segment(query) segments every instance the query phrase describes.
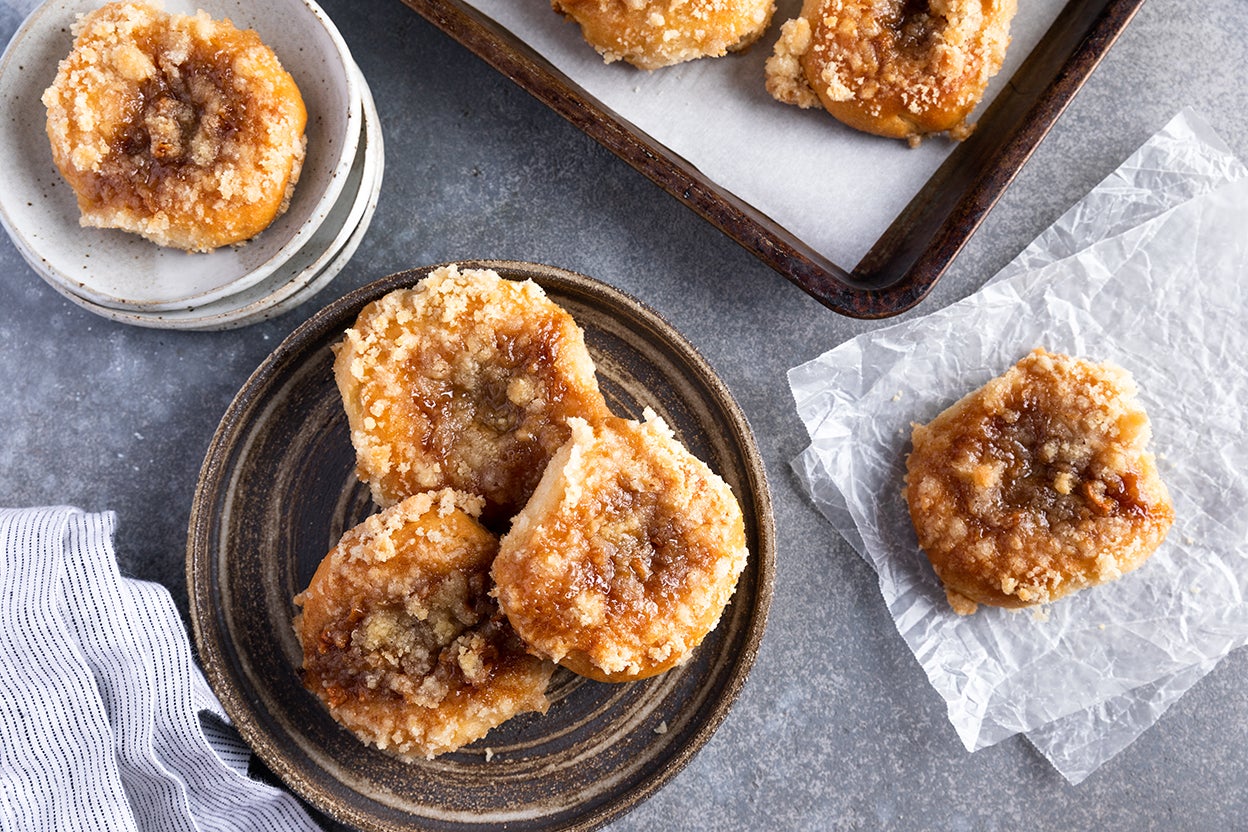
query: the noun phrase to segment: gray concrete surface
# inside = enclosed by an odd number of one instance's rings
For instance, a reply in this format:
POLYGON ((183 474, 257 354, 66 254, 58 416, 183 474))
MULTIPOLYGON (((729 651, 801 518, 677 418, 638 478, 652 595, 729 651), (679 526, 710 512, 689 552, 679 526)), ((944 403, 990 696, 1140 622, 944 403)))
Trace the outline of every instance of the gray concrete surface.
MULTIPOLYGON (((395 0, 365 4, 328 0, 323 4, 337 22, 376 94, 387 139, 387 174, 376 219, 357 256, 324 294, 285 317, 232 333, 192 334, 136 329, 97 318, 62 299, 26 266, 6 237, 0 245, 0 505, 70 504, 119 513, 118 556, 124 573, 164 583, 186 610, 183 558, 188 511, 200 462, 219 418, 244 379, 284 336, 325 302, 380 276, 409 266, 472 257, 530 259, 577 270, 615 284, 661 311, 719 370, 754 426, 772 480, 779 547, 774 606, 760 658, 738 703, 714 738, 679 777, 611 829, 838 829, 1231 829, 1248 827, 1248 653, 1233 654, 1183 698, 1159 723, 1079 787, 1071 787, 1020 737, 971 755, 959 743, 938 698, 896 632, 879 598, 874 575, 805 500, 787 464, 805 443, 785 382, 785 370, 876 324, 842 318, 828 311, 395 0)), ((923 314, 971 293, 1184 105, 1197 107, 1243 159, 1248 157, 1248 6, 1241 0, 1150 0, 932 295, 914 314, 923 314)), ((29 4, 0 4, 0 38, 8 40, 29 4)))

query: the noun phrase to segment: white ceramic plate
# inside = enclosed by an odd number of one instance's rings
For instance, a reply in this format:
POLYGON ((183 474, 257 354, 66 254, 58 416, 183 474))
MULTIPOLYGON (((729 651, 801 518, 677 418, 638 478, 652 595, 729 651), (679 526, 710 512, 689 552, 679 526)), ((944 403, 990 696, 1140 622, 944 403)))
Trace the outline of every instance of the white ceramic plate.
POLYGON ((343 247, 327 266, 310 281, 280 301, 252 311, 241 310, 234 314, 214 316, 191 322, 182 329, 197 331, 217 331, 235 329, 272 319, 292 310, 310 299, 332 282, 353 256, 366 232, 377 203, 376 192, 368 201, 366 214, 343 247))
POLYGON ((71 49, 70 28, 77 14, 102 5, 96 0, 49 0, 27 17, 0 59, 0 98, 5 110, 0 132, 0 219, 21 253, 43 278, 64 293, 76 294, 96 304, 123 309, 176 309, 210 302, 263 282, 305 245, 340 198, 358 147, 362 116, 358 73, 336 28, 312 0, 276 0, 258 5, 238 0, 168 0, 168 11, 191 12, 201 6, 216 18, 228 17, 241 27, 254 28, 274 50, 299 86, 309 113, 307 158, 289 210, 249 244, 197 255, 163 248, 126 232, 79 227, 76 199, 53 165, 44 127, 45 111, 39 97, 55 77, 56 65, 71 49))
POLYGON ((78 295, 56 288, 77 305, 111 320, 141 327, 190 330, 211 330, 232 329, 274 317, 306 300, 329 283, 343 267, 357 248, 370 223, 376 206, 384 169, 384 146, 381 127, 373 99, 363 76, 359 75, 364 115, 363 135, 342 196, 304 248, 298 252, 275 274, 265 281, 233 295, 205 304, 177 310, 159 311, 117 309, 96 304, 78 295))

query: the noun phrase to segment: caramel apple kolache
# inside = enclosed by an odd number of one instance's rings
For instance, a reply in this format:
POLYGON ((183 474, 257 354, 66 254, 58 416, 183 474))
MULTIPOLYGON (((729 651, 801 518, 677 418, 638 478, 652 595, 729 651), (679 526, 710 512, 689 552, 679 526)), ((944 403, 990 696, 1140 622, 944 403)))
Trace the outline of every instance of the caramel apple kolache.
POLYGON ((552 0, 553 9, 579 24, 584 38, 609 63, 622 60, 640 69, 651 70, 705 57, 721 57, 729 52, 744 49, 763 34, 774 12, 774 0, 552 0))
POLYGON ((1037 349, 1001 376, 960 400, 926 425, 915 425, 904 492, 919 542, 944 585, 950 605, 957 614, 974 614, 979 603, 1010 608, 1046 604, 1075 591, 1116 579, 1141 565, 1163 541, 1174 519, 1172 504, 1147 446, 1152 431, 1129 373, 1111 364, 1097 364, 1037 349))
POLYGON ((375 501, 384 507, 424 490, 448 487, 484 497, 486 521, 505 521, 521 509, 537 484, 547 462, 571 434, 566 422, 570 415, 595 421, 609 414, 581 329, 567 312, 553 303, 536 283, 505 280, 490 270, 459 269, 453 265, 437 269, 411 289, 397 290, 366 306, 336 349, 334 372, 349 422, 359 478, 370 485, 375 501))
POLYGON ((648 409, 644 423, 612 417, 592 426, 580 419, 571 419, 572 437, 548 465, 539 486, 502 541, 492 572, 500 607, 530 651, 557 662, 579 674, 602 681, 621 682, 652 676, 683 662, 717 624, 748 558, 742 512, 729 486, 681 444, 661 418, 648 409))
POLYGON ((833 117, 856 129, 881 136, 906 139, 914 146, 926 135, 945 132, 955 139, 965 139, 974 127, 967 119, 981 99, 990 79, 1000 70, 1009 42, 1009 27, 1017 6, 1015 0, 805 0, 799 17, 784 23, 773 55, 766 63, 766 89, 779 101, 807 108, 822 105, 833 117))
POLYGON ((554 666, 527 653, 489 595, 489 570, 498 548, 498 539, 475 521, 482 500, 447 489, 413 496, 353 527, 323 560, 306 590, 294 599, 301 609, 294 626, 304 651, 303 680, 308 689, 324 701, 333 717, 365 741, 407 760, 431 757, 474 741, 515 714, 547 709, 546 689, 554 666))
POLYGON ((241 242, 256 236, 287 208, 304 160, 306 111, 296 83, 254 31, 236 29, 229 20, 215 21, 202 11, 192 16, 170 14, 146 3, 111 3, 79 18, 73 29, 74 45, 42 99, 47 111, 47 132, 55 165, 76 194, 83 226, 126 230, 164 246, 200 252, 241 242))

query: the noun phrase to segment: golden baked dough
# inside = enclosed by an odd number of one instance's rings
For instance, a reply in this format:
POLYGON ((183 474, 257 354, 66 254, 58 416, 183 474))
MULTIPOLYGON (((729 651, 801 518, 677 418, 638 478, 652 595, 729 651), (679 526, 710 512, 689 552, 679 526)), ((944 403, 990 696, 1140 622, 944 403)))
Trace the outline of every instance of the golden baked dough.
POLYGON ((449 487, 485 497, 487 521, 506 520, 520 509, 533 491, 548 460, 568 438, 567 416, 579 416, 595 422, 608 414, 580 328, 566 311, 554 304, 535 283, 504 280, 491 270, 460 270, 454 265, 436 270, 412 289, 395 291, 366 306, 337 349, 334 371, 349 421, 359 477, 370 484, 375 501, 384 506, 424 490, 449 487))
POLYGON ((741 510, 728 485, 681 445, 660 418, 648 410, 644 424, 612 417, 596 427, 572 418, 572 437, 550 463, 536 492, 504 537, 492 571, 501 610, 530 649, 582 675, 602 681, 625 681, 654 675, 682 662, 715 626, 732 593, 748 556, 741 510))
POLYGON ((887 137, 906 138, 914 146, 926 135, 945 132, 955 139, 965 139, 974 127, 966 121, 981 98, 990 79, 1000 70, 1009 42, 1009 26, 1016 9, 1016 0, 805 0, 800 16, 783 24, 781 37, 766 65, 766 87, 775 99, 806 108, 822 104, 829 113, 852 128, 887 137))
POLYGON ((238 31, 229 21, 212 21, 204 11, 193 16, 171 15, 145 3, 111 3, 80 18, 72 30, 76 37, 71 54, 60 63, 56 79, 43 96, 54 163, 76 194, 83 226, 124 229, 166 246, 199 252, 243 242, 263 231, 286 207, 304 161, 306 111, 296 84, 253 30, 238 31))
POLYGON ((406 759, 429 757, 458 748, 485 735, 492 728, 520 712, 547 710, 546 690, 554 665, 527 654, 488 594, 489 568, 497 550, 497 539, 473 519, 481 500, 445 490, 415 495, 350 529, 320 565, 306 590, 294 599, 303 609, 294 622, 304 653, 303 677, 306 687, 325 702, 334 718, 366 742, 406 759))
POLYGON ((1049 603, 1071 592, 1115 579, 1142 564, 1163 541, 1173 520, 1173 507, 1147 447, 1151 430, 1130 374, 1114 365, 1092 363, 1036 349, 1001 376, 957 402, 926 425, 914 426, 905 493, 919 541, 944 585, 952 608, 961 615, 975 612, 977 603, 1016 608, 1049 603))
POLYGON ((774 0, 552 0, 552 7, 580 25, 585 40, 599 52, 607 63, 622 60, 641 69, 650 70, 704 57, 718 57, 752 44, 765 30, 774 11, 774 0))

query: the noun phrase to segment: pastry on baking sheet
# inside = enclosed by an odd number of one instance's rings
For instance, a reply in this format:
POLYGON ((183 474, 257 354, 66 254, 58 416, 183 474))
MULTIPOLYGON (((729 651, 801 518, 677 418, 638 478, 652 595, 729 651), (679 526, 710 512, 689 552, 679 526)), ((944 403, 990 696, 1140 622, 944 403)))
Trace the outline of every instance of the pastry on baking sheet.
POLYGON ((718 57, 746 47, 763 34, 774 11, 774 0, 552 0, 552 8, 579 24, 585 39, 609 63, 622 60, 641 69, 649 70, 706 57, 718 57))
POLYGON ((1036 349, 1003 374, 960 400, 927 424, 913 426, 913 449, 908 457, 905 494, 919 542, 944 585, 951 607, 960 614, 972 614, 980 604, 1013 608, 1046 604, 1072 592, 1116 579, 1141 565, 1163 541, 1174 519, 1173 506, 1147 446, 1152 432, 1132 378, 1124 369, 1036 349))
POLYGON ((1017 6, 1015 0, 806 0, 799 17, 784 23, 773 55, 766 63, 766 88, 777 100, 805 108, 822 106, 837 119, 856 129, 882 136, 906 139, 913 145, 929 134, 946 133, 958 140, 966 137, 974 127, 967 121, 992 77, 1000 70, 1009 42, 1009 27, 1017 6))

